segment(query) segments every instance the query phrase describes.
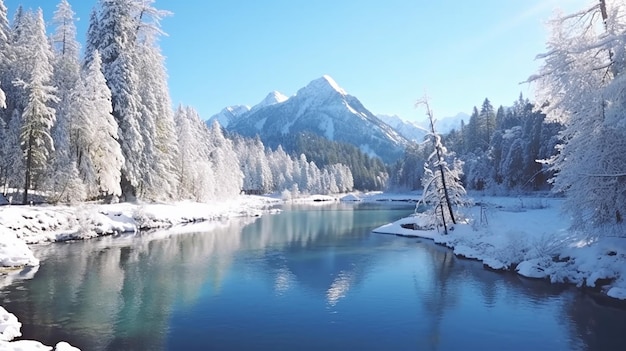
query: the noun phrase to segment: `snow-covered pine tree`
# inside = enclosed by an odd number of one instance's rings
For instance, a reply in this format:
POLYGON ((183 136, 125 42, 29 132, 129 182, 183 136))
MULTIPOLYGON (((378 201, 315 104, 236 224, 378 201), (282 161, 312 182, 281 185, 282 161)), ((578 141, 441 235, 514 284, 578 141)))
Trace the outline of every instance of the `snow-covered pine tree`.
POLYGON ((85 41, 85 46, 83 62, 83 68, 86 68, 92 61, 94 52, 100 49, 101 36, 100 31, 100 23, 97 10, 94 8, 90 14, 89 24, 85 41))
POLYGON ((274 181, 274 191, 282 191, 291 189, 294 183, 294 163, 292 159, 284 150, 280 144, 276 149, 269 154, 268 160, 269 166, 272 173, 272 178, 274 181))
POLYGON ((272 169, 269 162, 269 156, 266 152, 265 147, 259 137, 253 139, 240 137, 235 140, 235 150, 237 154, 240 166, 243 173, 243 181, 242 190, 249 192, 267 193, 275 190, 275 188, 272 169))
POLYGON ((6 139, 2 140, 2 146, 5 151, 5 157, 3 160, 5 167, 5 171, 3 189, 3 193, 6 194, 9 188, 17 188, 23 185, 24 175, 24 161, 23 152, 20 143, 20 129, 22 125, 22 117, 17 110, 14 110, 14 114, 10 120, 6 136, 6 139))
POLYGON ((215 181, 216 176, 210 160, 212 147, 208 141, 210 137, 209 129, 192 107, 180 106, 175 111, 174 117, 178 142, 179 154, 175 165, 177 173, 176 174, 178 181, 177 186, 178 198, 205 202, 215 198, 216 188, 217 185, 215 181))
POLYGON ((243 185, 243 175, 240 169, 240 165, 234 147, 233 142, 225 137, 219 124, 216 120, 209 129, 210 160, 213 166, 213 171, 216 177, 217 182, 215 190, 215 197, 222 199, 230 198, 239 194, 243 185))
MULTIPOLYGON (((0 108, 6 108, 6 98, 2 85, 6 77, 4 73, 7 68, 7 64, 9 59, 10 58, 6 56, 9 52, 9 38, 10 32, 8 20, 7 15, 7 9, 4 4, 3 0, 0 0, 0 73, 0 95, 0 108)), ((0 119, 3 119, 3 123, 5 123, 3 116, 3 113, 0 113, 0 119)), ((3 166, 0 163, 0 172, 3 166)))
POLYGON ((117 122, 119 130, 119 141, 125 161, 122 169, 121 178, 122 197, 126 200, 133 200, 137 195, 137 190, 147 169, 142 168, 142 157, 146 143, 144 139, 140 122, 141 118, 141 97, 139 91, 139 79, 134 57, 136 48, 137 24, 134 2, 133 0, 100 0, 101 14, 98 20, 98 39, 89 39, 98 43, 102 59, 103 72, 112 95, 113 114, 117 122))
POLYGON ((90 55, 91 60, 83 74, 82 87, 76 91, 73 97, 73 107, 80 111, 81 118, 77 121, 77 151, 78 166, 81 178, 85 181, 88 197, 93 198, 104 196, 117 196, 121 195, 120 181, 121 177, 121 169, 124 163, 124 159, 118 139, 118 125, 112 113, 111 94, 101 69, 101 61, 99 52, 97 50, 90 55))
MULTIPOLYGON (((594 1, 585 9, 569 15, 559 15, 552 22, 552 32, 547 44, 547 53, 537 56, 544 62, 537 73, 528 80, 537 83, 537 96, 549 120, 563 123, 565 128, 561 133, 561 143, 556 156, 548 161, 555 173, 553 181, 555 191, 566 193, 565 209, 573 216, 573 227, 593 233, 610 233, 623 226, 626 209, 626 120, 624 116, 626 76, 626 4, 622 1, 594 1)), ((623 229, 615 231, 624 235, 623 229)))
POLYGON ((141 125, 146 143, 144 150, 144 156, 147 162, 146 166, 150 171, 151 177, 142 179, 143 197, 149 199, 158 199, 171 198, 176 194, 174 163, 177 157, 178 149, 174 129, 174 122, 164 62, 164 58, 155 44, 148 41, 139 44, 137 48, 137 61, 136 65, 141 78, 138 86, 142 103, 141 125))
POLYGON ((71 168, 77 166, 76 153, 70 152, 77 149, 77 138, 80 118, 78 114, 80 110, 72 106, 72 95, 79 86, 80 74, 79 52, 80 46, 76 39, 76 31, 74 13, 67 0, 61 0, 53 16, 53 22, 55 30, 50 39, 54 53, 53 66, 53 83, 57 90, 56 94, 59 100, 54 106, 56 113, 56 123, 51 130, 55 148, 47 168, 44 186, 47 190, 52 192, 51 200, 56 201, 62 199, 68 199, 68 185, 72 182, 72 188, 75 192, 72 197, 71 201, 83 201, 86 196, 84 186, 77 184, 83 182, 80 178, 72 179, 73 176, 79 174, 78 170, 71 168))
POLYGON ((50 85, 53 73, 51 61, 52 53, 46 35, 42 11, 39 9, 36 15, 31 14, 27 17, 31 24, 27 36, 27 48, 31 56, 32 69, 27 81, 19 81, 15 83, 24 88, 27 93, 28 101, 22 114, 23 122, 20 131, 20 140, 22 147, 25 151, 25 177, 23 199, 23 203, 28 203, 28 191, 31 186, 31 181, 43 173, 49 156, 54 149, 54 145, 50 132, 55 120, 55 110, 49 104, 59 101, 55 94, 56 88, 50 85))
POLYGON ((426 98, 425 98, 417 103, 426 107, 426 114, 429 120, 431 132, 428 136, 432 142, 433 150, 424 167, 424 174, 422 178, 423 191, 423 195, 417 206, 423 203, 430 206, 430 212, 436 224, 444 226, 444 233, 447 234, 449 225, 457 223, 458 212, 454 209, 469 203, 466 197, 466 192, 460 180, 462 173, 462 162, 455 157, 453 153, 449 153, 441 141, 441 136, 435 131, 435 122, 433 113, 426 98))
POLYGON ((483 150, 486 150, 490 144, 493 134, 495 130, 496 122, 496 115, 493 107, 491 103, 488 98, 485 98, 481 107, 478 123, 478 127, 479 147, 483 148, 483 150))
POLYGON ((7 54, 9 50, 9 25, 7 17, 7 9, 2 0, 0 0, 0 184, 4 183, 6 178, 6 166, 7 154, 4 145, 4 141, 7 137, 7 125, 4 114, 6 106, 6 96, 2 87, 5 76, 4 72, 6 72, 8 60, 7 54))

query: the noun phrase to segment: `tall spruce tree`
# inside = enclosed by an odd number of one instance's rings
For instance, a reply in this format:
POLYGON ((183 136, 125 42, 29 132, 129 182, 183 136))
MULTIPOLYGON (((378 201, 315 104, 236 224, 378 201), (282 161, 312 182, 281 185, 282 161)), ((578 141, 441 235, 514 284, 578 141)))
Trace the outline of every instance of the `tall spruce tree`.
MULTIPOLYGON (((3 0, 0 0, 0 73, 0 96, 0 108, 6 108, 6 97, 4 91, 2 87, 5 78, 5 74, 9 58, 8 56, 10 48, 9 46, 10 38, 10 30, 7 15, 7 9, 4 4, 3 0)), ((5 124, 3 113, 0 113, 0 118, 2 118, 5 124)), ((0 172, 2 167, 0 163, 0 172)))
POLYGON ((56 113, 56 122, 52 129, 52 136, 56 147, 51 156, 44 186, 53 193, 52 200, 62 200, 81 201, 85 199, 86 195, 81 179, 73 176, 79 173, 77 169, 72 169, 77 167, 76 154, 70 151, 77 149, 77 137, 78 123, 81 117, 77 114, 81 110, 72 105, 72 94, 79 88, 80 73, 79 52, 80 46, 76 39, 75 15, 67 0, 61 0, 53 16, 53 22, 55 30, 50 39, 54 55, 52 63, 54 71, 52 81, 57 90, 56 94, 60 100, 54 106, 56 113))
POLYGON ((22 80, 16 83, 27 92, 27 103, 22 114, 23 123, 20 129, 20 142, 25 154, 25 176, 23 198, 23 203, 28 203, 28 194, 32 180, 43 173, 50 154, 54 149, 53 139, 50 134, 52 127, 56 120, 55 111, 50 105, 59 100, 55 94, 56 90, 51 84, 53 69, 51 62, 52 54, 46 35, 43 14, 40 8, 36 14, 29 13, 27 17, 28 27, 28 33, 25 33, 27 49, 31 56, 31 72, 26 81, 22 80))
POLYGON ((142 173, 148 171, 142 167, 142 157, 145 145, 141 129, 141 99, 138 88, 139 82, 134 58, 136 46, 137 30, 137 23, 132 0, 101 0, 101 15, 98 22, 97 40, 102 58, 103 71, 112 95, 113 114, 119 127, 119 140, 125 161, 122 169, 121 180, 122 197, 126 200, 133 200, 137 195, 137 191, 142 178, 142 173))
POLYGON ((118 139, 118 125, 112 113, 111 94, 101 69, 100 53, 96 50, 90 55, 91 60, 83 74, 82 87, 76 91, 73 98, 76 108, 81 110, 80 117, 78 122, 76 158, 78 159, 80 175, 87 187, 87 195, 91 198, 121 195, 120 181, 121 177, 121 170, 124 164, 124 159, 118 139))

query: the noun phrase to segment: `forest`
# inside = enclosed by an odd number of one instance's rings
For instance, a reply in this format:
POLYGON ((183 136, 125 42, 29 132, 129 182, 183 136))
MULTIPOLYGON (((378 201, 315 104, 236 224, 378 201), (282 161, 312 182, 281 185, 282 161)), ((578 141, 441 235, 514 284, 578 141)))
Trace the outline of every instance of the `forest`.
MULTIPOLYGON (((467 124, 461 121, 459 127, 444 135, 443 142, 452 155, 463 161, 463 172, 461 179, 468 190, 486 191, 491 194, 515 194, 541 191, 548 192, 551 188, 550 180, 554 172, 544 162, 556 155, 559 135, 563 128, 562 123, 546 120, 546 115, 535 109, 534 105, 520 94, 519 98, 509 107, 500 106, 496 111, 487 97, 483 102, 480 109, 475 106, 467 124)), ((406 149, 404 158, 391 167, 391 186, 400 189, 422 189, 421 180, 424 170, 423 165, 432 151, 432 144, 428 142, 414 143, 406 149)))

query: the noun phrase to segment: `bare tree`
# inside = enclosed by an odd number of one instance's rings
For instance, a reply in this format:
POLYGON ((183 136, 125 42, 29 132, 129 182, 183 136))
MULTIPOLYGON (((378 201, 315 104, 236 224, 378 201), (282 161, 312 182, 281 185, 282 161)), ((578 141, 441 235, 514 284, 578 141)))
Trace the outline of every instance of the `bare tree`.
POLYGON ((435 118, 426 97, 417 102, 416 106, 424 105, 426 109, 426 114, 430 123, 430 128, 429 139, 431 140, 434 150, 430 155, 424 167, 424 174, 422 177, 422 184, 424 188, 422 198, 418 204, 424 203, 432 206, 432 213, 438 220, 439 224, 443 225, 445 234, 448 234, 448 221, 457 224, 457 218, 453 206, 465 205, 468 202, 465 197, 466 192, 460 180, 460 176, 462 173, 462 162, 454 157, 453 153, 448 152, 442 143, 441 136, 435 131, 435 118))

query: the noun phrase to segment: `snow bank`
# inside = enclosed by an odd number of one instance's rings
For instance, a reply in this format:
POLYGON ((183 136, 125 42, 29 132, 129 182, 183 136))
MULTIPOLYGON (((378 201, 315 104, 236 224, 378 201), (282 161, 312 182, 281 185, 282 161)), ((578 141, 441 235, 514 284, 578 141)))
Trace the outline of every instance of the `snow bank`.
POLYGON ((25 242, 17 237, 14 233, 8 232, 0 232, 0 267, 12 267, 35 266, 39 265, 39 260, 35 258, 25 242))
POLYGON ((595 288, 614 298, 626 300, 626 238, 613 237, 589 238, 581 234, 568 231, 569 220, 563 217, 561 210, 562 200, 553 198, 483 197, 477 206, 467 209, 466 217, 471 219, 466 223, 456 225, 447 236, 437 229, 430 227, 429 218, 419 214, 407 217, 375 229, 374 232, 378 233, 427 238, 452 249, 456 255, 479 260, 487 267, 497 270, 514 270, 520 275, 530 278, 545 279, 555 283, 568 283, 595 288))
POLYGON ((26 244, 82 239, 114 234, 136 232, 141 229, 164 228, 182 224, 238 217, 259 216, 265 208, 279 202, 279 200, 257 196, 241 196, 231 200, 208 203, 181 202, 170 204, 137 204, 125 203, 104 205, 94 204, 84 204, 76 207, 62 206, 0 206, 0 267, 17 267, 38 265, 39 261, 33 256, 26 244))
POLYGON ((340 198, 340 201, 345 202, 357 202, 361 201, 361 198, 357 196, 358 195, 352 193, 344 196, 340 198))
MULTIPOLYGON (((45 345, 37 341, 29 340, 10 341, 21 336, 21 325, 16 316, 10 313, 0 306, 0 351, 26 351, 49 350, 53 350, 53 348, 45 345)), ((80 349, 76 348, 65 342, 59 342, 54 349, 56 351, 80 351, 80 349)))
POLYGON ((9 341, 21 336, 21 324, 15 316, 7 311, 2 307, 0 305, 0 341, 9 341))

